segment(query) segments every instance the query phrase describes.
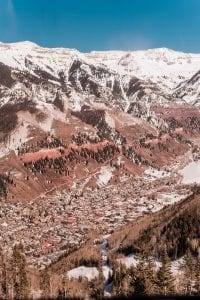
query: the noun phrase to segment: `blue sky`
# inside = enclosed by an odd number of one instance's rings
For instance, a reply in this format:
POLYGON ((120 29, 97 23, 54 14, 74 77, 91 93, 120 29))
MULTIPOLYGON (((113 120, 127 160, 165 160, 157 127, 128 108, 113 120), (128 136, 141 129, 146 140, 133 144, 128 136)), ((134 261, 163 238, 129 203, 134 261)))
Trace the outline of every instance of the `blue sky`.
POLYGON ((200 0, 0 0, 0 41, 5 42, 12 42, 28 40, 38 43, 40 45, 50 47, 63 47, 76 48, 84 52, 92 50, 106 50, 117 49, 128 50, 143 49, 159 47, 165 47, 188 52, 200 52, 200 0))

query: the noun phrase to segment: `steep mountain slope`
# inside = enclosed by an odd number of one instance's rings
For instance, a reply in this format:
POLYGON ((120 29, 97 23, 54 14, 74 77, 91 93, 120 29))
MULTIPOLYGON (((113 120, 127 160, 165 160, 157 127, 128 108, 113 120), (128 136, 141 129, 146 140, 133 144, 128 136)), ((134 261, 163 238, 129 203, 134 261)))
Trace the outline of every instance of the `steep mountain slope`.
POLYGON ((196 106, 199 106, 200 96, 200 71, 199 71, 196 73, 190 78, 182 83, 178 85, 174 94, 175 97, 178 97, 185 100, 187 102, 192 104, 196 106))
POLYGON ((194 188, 192 193, 189 197, 177 204, 165 208, 159 212, 151 215, 142 217, 141 219, 118 230, 114 234, 109 237, 111 248, 116 249, 120 248, 120 252, 129 255, 133 253, 140 253, 145 249, 157 259, 159 259, 163 248, 165 247, 171 260, 175 260, 181 258, 190 246, 198 257, 199 245, 199 221, 200 215, 199 188, 194 188))

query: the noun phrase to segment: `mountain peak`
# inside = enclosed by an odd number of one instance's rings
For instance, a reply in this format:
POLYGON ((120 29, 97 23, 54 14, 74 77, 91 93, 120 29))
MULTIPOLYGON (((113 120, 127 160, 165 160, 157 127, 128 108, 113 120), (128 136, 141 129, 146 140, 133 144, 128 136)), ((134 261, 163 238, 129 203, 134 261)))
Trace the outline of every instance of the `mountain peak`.
POLYGON ((4 45, 12 48, 30 48, 41 47, 35 43, 34 43, 30 41, 18 41, 20 42, 8 43, 2 43, 1 41, 0 45, 4 45))

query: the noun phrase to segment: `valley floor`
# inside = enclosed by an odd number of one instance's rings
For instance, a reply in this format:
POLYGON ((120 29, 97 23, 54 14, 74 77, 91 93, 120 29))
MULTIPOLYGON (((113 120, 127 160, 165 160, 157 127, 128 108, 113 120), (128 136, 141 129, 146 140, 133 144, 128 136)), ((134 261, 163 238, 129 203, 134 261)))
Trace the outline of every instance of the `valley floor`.
POLYGON ((145 171, 143 176, 132 177, 130 178, 125 176, 121 177, 121 182, 117 185, 107 185, 93 191, 89 188, 83 192, 84 182, 79 182, 74 186, 74 190, 70 191, 64 189, 51 192, 28 203, 1 203, 0 211, 1 215, 0 231, 1 237, 1 244, 6 253, 10 253, 14 243, 22 240, 29 264, 42 268, 48 265, 63 255, 69 246, 80 246, 87 238, 92 231, 94 235, 111 233, 118 228, 145 214, 149 214, 158 211, 164 207, 178 202, 187 197, 190 193, 190 187, 181 183, 181 173, 180 169, 188 162, 191 157, 191 153, 189 152, 178 160, 179 164, 167 167, 163 171, 150 168, 145 171))

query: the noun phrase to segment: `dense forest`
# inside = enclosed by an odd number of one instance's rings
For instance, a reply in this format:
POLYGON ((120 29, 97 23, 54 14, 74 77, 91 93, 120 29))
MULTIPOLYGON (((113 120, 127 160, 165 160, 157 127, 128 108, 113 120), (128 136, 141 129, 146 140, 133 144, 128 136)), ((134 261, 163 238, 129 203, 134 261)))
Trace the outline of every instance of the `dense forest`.
MULTIPOLYGON (((196 203, 183 209, 178 210, 173 217, 173 209, 172 207, 168 220, 162 221, 162 219, 151 224, 146 228, 140 232, 138 239, 134 240, 134 242, 123 245, 121 245, 119 251, 124 254, 127 255, 134 253, 135 254, 140 254, 145 252, 160 260, 162 252, 165 247, 167 254, 172 261, 180 258, 184 256, 187 251, 191 251, 192 255, 197 257, 200 253, 200 211, 199 202, 197 201, 196 203), (172 217, 170 217, 171 213, 172 217)), ((193 194, 186 199, 184 203, 190 202, 194 198, 196 194, 199 194, 199 190, 194 189, 193 194)))
POLYGON ((180 268, 180 272, 178 280, 175 276, 172 271, 171 265, 171 261, 167 254, 167 250, 163 250, 161 256, 161 261, 162 263, 160 267, 156 269, 155 261, 151 257, 144 254, 140 256, 140 260, 136 267, 132 267, 127 269, 121 264, 115 266, 113 275, 111 279, 113 282, 113 295, 117 296, 146 295, 199 295, 200 291, 200 261, 198 257, 193 256, 191 252, 187 251, 185 255, 180 268))
MULTIPOLYGON (((199 295, 200 291, 200 262, 199 258, 195 256, 188 250, 185 255, 180 268, 179 278, 175 280, 175 276, 172 271, 171 265, 171 261, 167 253, 166 249, 163 249, 161 256, 161 264, 158 269, 153 258, 144 253, 139 256, 138 264, 127 269, 124 265, 117 263, 113 266, 113 273, 109 275, 107 283, 112 285, 112 296, 165 295, 199 295)), ((2 251, 0 253, 0 299, 32 299, 33 295, 33 279, 31 279, 23 249, 22 243, 14 246, 12 256, 9 258, 4 255, 2 251)), ((51 295, 58 299, 69 299, 73 297, 67 287, 69 279, 67 276, 60 276, 59 288, 54 288, 51 283, 53 274, 49 269, 40 270, 39 279, 39 285, 42 299, 51 295)), ((104 288, 102 272, 101 271, 98 279, 89 281, 85 286, 85 292, 90 299, 103 299, 104 288)), ((83 280, 80 277, 79 282, 83 280)))

